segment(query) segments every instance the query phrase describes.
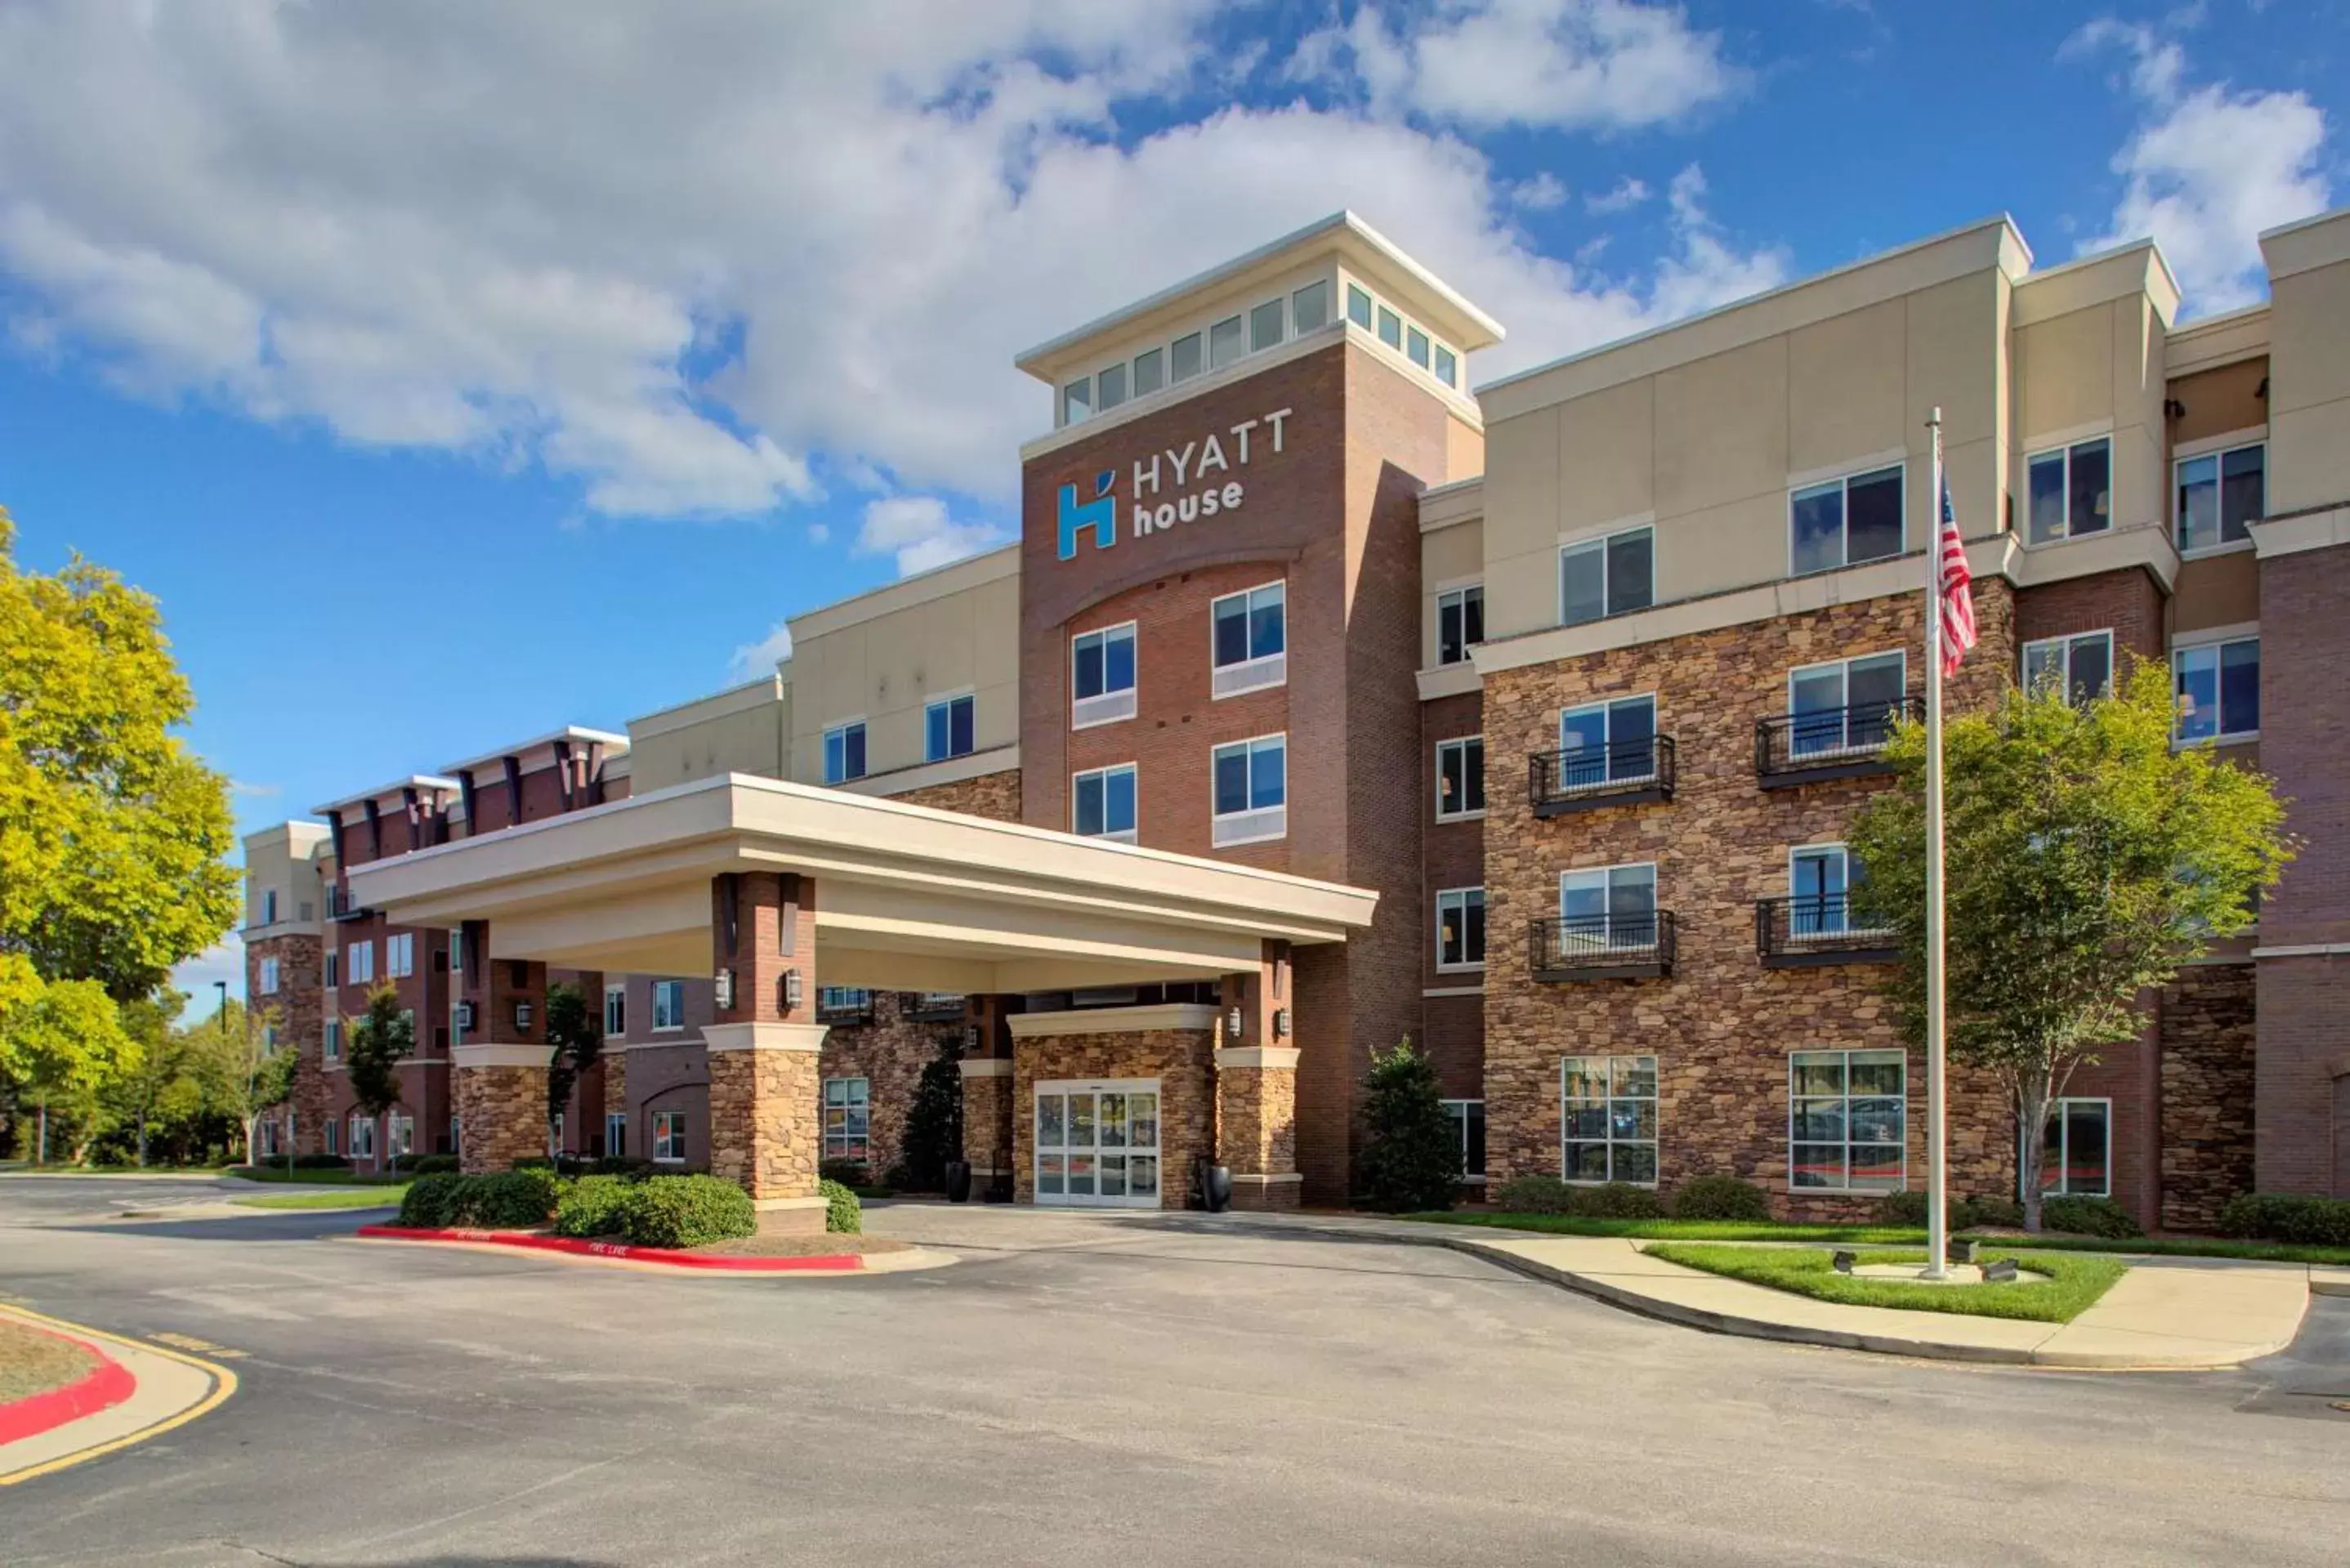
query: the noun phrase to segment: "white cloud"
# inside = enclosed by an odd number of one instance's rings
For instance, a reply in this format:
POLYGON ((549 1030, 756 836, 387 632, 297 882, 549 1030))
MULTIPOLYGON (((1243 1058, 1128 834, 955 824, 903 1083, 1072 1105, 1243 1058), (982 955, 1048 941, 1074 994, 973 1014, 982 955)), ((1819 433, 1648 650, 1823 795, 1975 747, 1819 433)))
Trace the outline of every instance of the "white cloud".
POLYGON ((217 1008, 216 981, 228 982, 230 995, 243 1001, 245 989, 244 952, 241 934, 232 930, 219 942, 181 963, 173 971, 169 983, 190 996, 187 1015, 191 1020, 211 1015, 217 1008))
MULTIPOLYGON (((136 0, 27 0, 0 9, 0 269, 18 343, 82 356, 140 396, 201 396, 264 421, 315 422, 358 445, 461 451, 497 466, 538 465, 580 486, 590 511, 617 515, 750 514, 817 495, 816 472, 885 500, 933 490, 1009 504, 1018 441, 1048 423, 1048 393, 1010 368, 1016 350, 1338 208, 1352 205, 1507 324, 1513 339, 1471 368, 1492 375, 1747 291, 1777 263, 1690 223, 1658 271, 1605 275, 1534 253, 1515 225, 1516 197, 1548 190, 1496 180, 1483 154, 1433 124, 1536 123, 1614 130, 1673 119, 1736 90, 1738 75, 1678 11, 1600 0, 1451 0, 1404 32, 1371 16, 1358 41, 1423 122, 1310 106, 1230 107, 1119 143, 1119 104, 1180 105, 1223 73, 1202 0, 993 0, 987 5, 776 6, 759 0, 702 0, 684 26, 670 10, 596 0, 347 0, 333 5, 153 6, 136 0)), ((983 543, 952 520, 892 552, 909 571, 983 543)))
POLYGON ((806 531, 809 543, 820 545, 829 542, 831 532, 827 524, 816 523, 808 525, 806 531))
POLYGON ((1608 191, 1586 196, 1585 205, 1587 211, 1596 215, 1609 215, 1630 210, 1649 199, 1651 192, 1647 184, 1638 178, 1627 177, 1608 191))
POLYGON ((1377 113, 1415 112, 1446 122, 1483 130, 1512 124, 1577 129, 1628 129, 1676 120, 1741 90, 1746 77, 1722 57, 1720 34, 1692 30, 1680 7, 1618 0, 1446 0, 1403 21, 1390 21, 1387 7, 1365 5, 1348 23, 1312 34, 1300 47, 1292 75, 1350 84, 1377 113))
POLYGON ((773 627, 764 637, 754 642, 739 646, 733 651, 729 661, 729 678, 738 680, 749 680, 772 672, 780 662, 791 656, 792 638, 787 623, 779 622, 773 627))
POLYGON ((233 794, 242 797, 259 799, 276 797, 283 793, 283 784, 269 783, 255 783, 232 779, 229 784, 233 794))
POLYGON ((2236 92, 2227 82, 2186 88, 2187 55, 2181 44, 2149 28, 2101 18, 2078 30, 2059 51, 2062 58, 2120 48, 2132 61, 2127 88, 2144 108, 2140 124, 2111 162, 2124 187, 2106 230, 2079 243, 2082 254, 2150 235, 2161 245, 2192 311, 2220 311, 2255 302, 2265 294, 2265 272, 2256 236, 2262 231, 2324 210, 2332 195, 2321 161, 2326 132, 2324 112, 2301 91, 2236 92))
POLYGON ((1522 209, 1533 211, 1544 211, 1557 208, 1565 203, 1569 194, 1567 188, 1552 171, 1545 170, 1510 187, 1509 197, 1513 204, 1522 209))
POLYGON ((932 495, 899 495, 876 500, 867 505, 855 548, 858 554, 893 555, 901 578, 938 567, 1010 542, 1011 534, 993 523, 953 520, 944 499, 932 495))

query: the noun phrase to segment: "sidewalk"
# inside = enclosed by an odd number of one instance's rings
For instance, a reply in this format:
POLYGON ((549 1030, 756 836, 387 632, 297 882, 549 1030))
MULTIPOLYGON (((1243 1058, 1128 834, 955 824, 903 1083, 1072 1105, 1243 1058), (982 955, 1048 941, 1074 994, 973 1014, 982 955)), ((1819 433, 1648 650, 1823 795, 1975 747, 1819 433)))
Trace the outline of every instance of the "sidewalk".
POLYGON ((237 1386, 234 1373, 211 1362, 2 1304, 0 1313, 31 1325, 89 1342, 134 1377, 137 1388, 120 1403, 23 1438, 0 1445, 0 1487, 13 1485, 162 1433, 204 1414, 226 1399, 237 1386))

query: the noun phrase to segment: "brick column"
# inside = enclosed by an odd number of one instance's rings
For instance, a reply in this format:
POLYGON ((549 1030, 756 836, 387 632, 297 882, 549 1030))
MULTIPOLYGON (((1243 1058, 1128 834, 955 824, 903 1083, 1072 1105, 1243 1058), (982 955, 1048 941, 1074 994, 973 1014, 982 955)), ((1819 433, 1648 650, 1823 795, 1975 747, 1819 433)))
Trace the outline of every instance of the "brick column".
POLYGON ((462 1170, 470 1174, 506 1170, 520 1159, 546 1154, 547 1049, 544 1029, 546 968, 536 961, 491 958, 487 922, 468 922, 456 939, 466 945, 463 954, 463 1000, 473 1006, 473 1024, 452 1042, 462 1170))
POLYGON ((763 1231, 822 1232, 826 1215, 816 1187, 821 1145, 819 1052, 827 1030, 816 1022, 814 880, 792 874, 742 871, 712 878, 712 973, 720 978, 716 1021, 702 1032, 708 1057, 711 1166, 712 1174, 742 1184, 758 1207, 763 1231))
POLYGON ((962 1063, 962 1155, 972 1168, 973 1195, 984 1196, 999 1178, 1009 1185, 1013 1166, 1014 1131, 1012 1040, 1008 1023, 1011 998, 999 995, 975 995, 967 999, 967 1025, 972 1041, 962 1063))
POLYGON ((1299 1206, 1303 1179, 1296 1163, 1296 1080, 1301 1051, 1291 1043, 1293 989, 1287 943, 1270 941, 1255 971, 1227 976, 1223 982, 1216 1064, 1217 1162, 1232 1171, 1235 1210, 1294 1209, 1299 1206))

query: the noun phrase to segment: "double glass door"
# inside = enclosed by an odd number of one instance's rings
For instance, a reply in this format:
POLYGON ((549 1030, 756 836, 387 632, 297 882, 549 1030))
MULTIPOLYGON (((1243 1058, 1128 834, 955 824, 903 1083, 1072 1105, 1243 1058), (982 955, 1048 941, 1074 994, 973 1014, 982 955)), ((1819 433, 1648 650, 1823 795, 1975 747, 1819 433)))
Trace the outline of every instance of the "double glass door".
POLYGON ((1048 1082, 1035 1085, 1034 1110, 1035 1195, 1037 1204, 1051 1206, 1159 1207, 1162 1175, 1159 1150, 1159 1098, 1158 1079, 1048 1082))

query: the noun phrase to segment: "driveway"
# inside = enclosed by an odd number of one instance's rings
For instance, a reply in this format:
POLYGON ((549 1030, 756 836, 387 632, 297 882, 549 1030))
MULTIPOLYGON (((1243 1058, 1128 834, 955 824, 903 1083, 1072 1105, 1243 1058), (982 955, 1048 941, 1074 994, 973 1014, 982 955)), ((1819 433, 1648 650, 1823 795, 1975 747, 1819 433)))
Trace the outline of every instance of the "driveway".
MULTIPOLYGON (((1708 1336, 1629 1316, 1445 1250, 1301 1234, 1202 1216, 1098 1218, 980 1209, 878 1206, 874 1229, 960 1250, 959 1267, 863 1280, 677 1280, 533 1258, 354 1242, 349 1217, 297 1213, 135 1226, 18 1209, 16 1184, 0 1181, 0 1291, 39 1309, 126 1333, 192 1335, 233 1353, 244 1390, 224 1409, 161 1440, 12 1490, 2 1502, 8 1563, 1115 1563, 1999 1562, 2338 1563, 2350 1504, 2350 1421, 2275 1373, 2092 1377, 1908 1363, 1708 1336)), ((2322 1332, 2303 1377, 2329 1377, 2322 1332)))

